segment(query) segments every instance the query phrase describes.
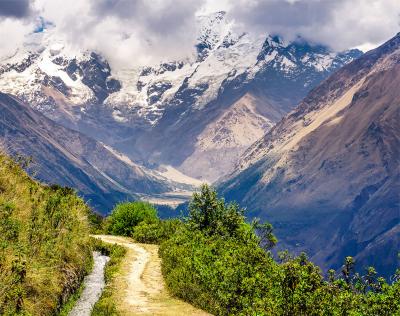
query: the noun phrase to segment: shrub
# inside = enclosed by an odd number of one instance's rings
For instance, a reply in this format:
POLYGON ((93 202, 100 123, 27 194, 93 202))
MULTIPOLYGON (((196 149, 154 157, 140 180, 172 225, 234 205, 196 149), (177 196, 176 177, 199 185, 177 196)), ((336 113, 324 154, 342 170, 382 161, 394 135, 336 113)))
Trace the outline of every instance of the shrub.
MULTIPOLYGON (((253 226, 245 223, 244 210, 239 208, 237 204, 225 204, 224 199, 218 199, 216 191, 204 184, 199 193, 195 193, 189 207, 189 215, 187 220, 179 230, 169 239, 163 242, 160 247, 160 255, 162 259, 162 270, 169 290, 175 295, 197 306, 217 315, 249 315, 268 311, 272 313, 274 300, 267 299, 271 282, 278 279, 278 265, 273 261, 271 255, 259 247, 261 240, 255 233, 253 226)), ((268 231, 269 237, 273 239, 272 231, 268 231)))
POLYGON ((158 244, 163 241, 168 239, 175 234, 176 230, 181 226, 181 221, 176 219, 174 220, 160 220, 153 222, 149 223, 145 221, 141 222, 140 224, 135 227, 134 232, 132 236, 135 241, 143 243, 149 243, 158 244))
POLYGON ((307 259, 305 253, 295 258, 284 252, 279 254, 280 263, 276 262, 268 250, 277 242, 272 232, 272 226, 255 221, 252 225, 246 224, 243 210, 232 204, 226 205, 222 199, 218 199, 216 192, 207 186, 203 186, 200 193, 195 194, 189 207, 190 211, 188 218, 172 237, 162 242, 159 251, 162 262, 162 271, 168 288, 172 294, 216 315, 389 315, 400 315, 400 270, 394 277, 394 282, 391 286, 382 278, 378 278, 374 269, 369 268, 365 277, 354 274, 354 260, 350 257, 346 257, 341 276, 336 276, 334 271, 330 271, 329 281, 325 280, 319 268, 307 259))
POLYGON ((105 222, 106 224, 104 217, 98 213, 92 210, 89 210, 87 215, 89 224, 90 226, 90 233, 93 234, 103 234, 107 232, 105 229, 105 222))
POLYGON ((167 285, 172 294, 216 315, 258 315, 257 312, 266 312, 269 305, 273 303, 268 294, 272 277, 277 278, 277 265, 268 254, 258 247, 256 242, 250 239, 245 242, 240 242, 235 238, 210 237, 199 231, 187 229, 182 229, 174 236, 161 244, 160 253, 162 260, 162 270, 167 285))
POLYGON ((189 219, 188 224, 194 229, 202 230, 205 234, 210 235, 233 236, 239 233, 241 228, 247 224, 245 223, 244 210, 239 208, 238 205, 233 203, 226 205, 224 199, 218 199, 216 191, 207 185, 202 185, 200 193, 194 193, 191 203, 189 205, 189 219))
POLYGON ((108 230, 111 234, 127 236, 132 236, 135 228, 139 223, 144 222, 150 223, 158 221, 157 211, 152 205, 146 202, 125 202, 117 205, 113 210, 111 214, 108 219, 108 230))

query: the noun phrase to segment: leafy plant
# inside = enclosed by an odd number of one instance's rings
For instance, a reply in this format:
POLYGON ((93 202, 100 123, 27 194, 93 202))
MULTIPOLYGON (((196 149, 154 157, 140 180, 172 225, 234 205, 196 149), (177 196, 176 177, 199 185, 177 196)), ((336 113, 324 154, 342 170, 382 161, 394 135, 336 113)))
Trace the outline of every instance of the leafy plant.
POLYGON ((382 278, 377 277, 376 271, 370 267, 364 277, 354 273, 355 260, 349 256, 345 260, 341 275, 337 276, 335 271, 330 270, 327 281, 317 266, 310 262, 304 253, 295 258, 286 251, 279 253, 279 263, 274 259, 270 251, 277 241, 274 235, 270 224, 256 221, 250 225, 246 223, 243 210, 234 204, 226 204, 223 199, 218 199, 216 191, 207 186, 203 186, 200 192, 195 194, 189 207, 189 216, 169 239, 164 240, 161 244, 159 251, 162 261, 162 271, 168 288, 172 294, 216 315, 389 315, 400 315, 400 283, 398 277, 400 273, 395 275, 393 284, 389 284, 382 278))
POLYGON ((135 227, 134 232, 132 236, 135 241, 143 243, 159 244, 161 242, 168 239, 175 234, 176 230, 181 226, 181 221, 175 219, 173 220, 159 220, 152 222, 144 221, 140 223, 135 227))
POLYGON ((111 234, 127 236, 132 236, 135 228, 139 223, 144 222, 150 223, 158 221, 157 213, 156 209, 150 204, 146 202, 125 202, 117 205, 113 210, 111 214, 108 219, 108 230, 111 234))

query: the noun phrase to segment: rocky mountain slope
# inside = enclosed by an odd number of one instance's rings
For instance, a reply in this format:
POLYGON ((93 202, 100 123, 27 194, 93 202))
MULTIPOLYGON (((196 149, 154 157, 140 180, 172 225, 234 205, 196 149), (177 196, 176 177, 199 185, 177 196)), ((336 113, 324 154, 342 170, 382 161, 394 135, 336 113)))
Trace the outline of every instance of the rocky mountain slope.
POLYGON ((397 264, 397 253, 400 247, 400 90, 400 33, 391 40, 341 69, 308 94, 301 104, 245 152, 237 166, 236 171, 220 183, 220 189, 228 199, 238 200, 256 215, 271 221, 275 226, 282 246, 298 252, 305 249, 322 268, 339 268, 344 256, 355 256, 360 268, 366 265, 375 265, 381 273, 393 273, 397 264))
POLYGON ((266 118, 263 114, 262 109, 264 105, 259 99, 248 93, 234 103, 212 122, 208 124, 202 132, 197 137, 194 147, 194 152, 187 158, 183 162, 180 168, 185 174, 191 174, 197 178, 215 181, 234 165, 238 160, 241 154, 252 144, 263 135, 265 131, 270 129, 274 123, 266 118), (191 170, 195 164, 195 170, 191 170))
POLYGON ((60 124, 72 128, 115 148, 149 167, 155 167, 161 164, 171 165, 191 176, 213 181, 228 171, 238 155, 299 102, 309 90, 334 71, 360 55, 361 51, 353 50, 342 53, 333 53, 326 47, 311 45, 300 39, 290 43, 274 36, 256 37, 246 33, 237 33, 222 11, 198 18, 198 30, 197 54, 182 60, 166 62, 145 67, 134 66, 134 61, 124 69, 112 69, 106 60, 97 53, 77 50, 56 38, 51 27, 31 36, 23 49, 19 49, 14 56, 0 62, 0 91, 17 96, 60 124), (225 118, 237 116, 237 123, 225 118), (251 125, 251 132, 246 131, 251 125))
POLYGON ((190 183, 183 181, 181 183, 171 180, 168 175, 149 170, 134 163, 128 158, 115 150, 76 131, 71 130, 59 125, 14 97, 0 92, 0 140, 2 148, 11 154, 16 155, 20 154, 33 158, 33 163, 29 166, 30 173, 39 179, 51 184, 55 183, 65 186, 76 188, 87 201, 99 211, 108 212, 117 201, 136 198, 141 194, 161 194, 179 188, 183 189, 191 187, 190 183))

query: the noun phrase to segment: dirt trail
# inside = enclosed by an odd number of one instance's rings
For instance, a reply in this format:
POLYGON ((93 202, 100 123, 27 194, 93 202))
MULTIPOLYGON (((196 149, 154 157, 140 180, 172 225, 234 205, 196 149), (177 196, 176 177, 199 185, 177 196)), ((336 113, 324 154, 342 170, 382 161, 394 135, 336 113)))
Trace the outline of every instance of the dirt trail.
POLYGON ((128 238, 104 235, 100 235, 96 237, 108 243, 115 243, 123 246, 127 248, 127 253, 122 263, 122 269, 113 282, 114 296, 116 299, 118 309, 122 315, 165 315, 176 316, 183 315, 187 316, 192 315, 210 315, 201 310, 195 308, 189 304, 174 298, 170 296, 165 288, 163 278, 161 272, 161 261, 158 255, 158 246, 134 243, 128 238))

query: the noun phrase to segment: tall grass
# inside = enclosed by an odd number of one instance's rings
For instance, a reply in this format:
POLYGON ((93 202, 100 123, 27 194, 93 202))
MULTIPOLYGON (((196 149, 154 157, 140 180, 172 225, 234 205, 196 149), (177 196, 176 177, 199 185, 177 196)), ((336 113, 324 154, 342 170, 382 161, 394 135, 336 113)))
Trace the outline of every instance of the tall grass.
POLYGON ((92 261, 87 217, 89 210, 83 201, 70 189, 57 186, 45 186, 30 178, 23 170, 20 165, 5 155, 0 153, 0 315, 51 315, 57 312, 79 286, 83 277, 91 267, 92 261))
POLYGON ((122 246, 115 244, 108 244, 98 239, 94 239, 93 242, 95 249, 101 252, 101 253, 110 257, 110 259, 105 268, 105 276, 106 286, 101 296, 94 306, 91 316, 119 316, 120 314, 117 309, 117 305, 116 298, 114 293, 115 289, 115 277, 119 272, 121 268, 122 260, 126 253, 126 249, 122 246))

